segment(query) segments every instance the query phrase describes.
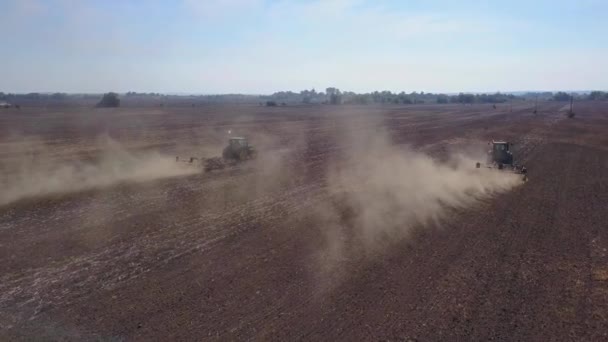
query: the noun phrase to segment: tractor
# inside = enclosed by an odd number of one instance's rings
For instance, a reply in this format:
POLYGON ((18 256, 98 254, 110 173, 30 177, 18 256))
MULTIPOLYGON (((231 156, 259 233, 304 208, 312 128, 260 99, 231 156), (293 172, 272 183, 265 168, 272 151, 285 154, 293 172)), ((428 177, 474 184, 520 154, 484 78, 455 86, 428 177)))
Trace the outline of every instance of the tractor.
MULTIPOLYGON (((523 175, 523 180, 527 182, 527 170, 522 164, 521 166, 515 163, 511 149, 512 143, 505 141, 493 141, 489 144, 493 147, 488 152, 486 164, 483 166, 486 168, 502 170, 523 175)), ((476 168, 482 168, 482 163, 476 163, 476 168)))
POLYGON ((222 158, 229 160, 236 160, 241 161, 255 158, 256 152, 252 146, 248 142, 245 138, 241 137, 234 137, 229 139, 229 144, 224 149, 222 153, 222 158))
POLYGON ((229 166, 233 166, 246 160, 253 159, 258 155, 252 145, 250 145, 246 138, 240 137, 234 137, 229 139, 228 145, 223 149, 221 157, 203 158, 194 157, 184 158, 176 157, 176 162, 182 162, 194 165, 202 166, 206 172, 225 168, 229 166))
POLYGON ((229 139, 228 146, 225 147, 222 152, 222 157, 209 158, 204 160, 204 170, 207 172, 224 168, 228 166, 232 166, 249 159, 253 159, 257 156, 257 152, 249 143, 246 138, 240 137, 233 137, 229 139))

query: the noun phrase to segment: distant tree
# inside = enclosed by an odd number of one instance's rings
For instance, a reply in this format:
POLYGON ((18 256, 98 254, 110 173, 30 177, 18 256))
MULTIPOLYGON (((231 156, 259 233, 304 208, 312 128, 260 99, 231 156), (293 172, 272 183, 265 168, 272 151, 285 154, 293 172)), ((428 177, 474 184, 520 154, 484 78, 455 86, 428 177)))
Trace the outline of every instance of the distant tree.
POLYGON ((22 98, 28 100, 39 100, 42 98, 41 94, 37 93, 29 93, 24 95, 10 94, 6 97, 9 98, 13 98, 17 97, 22 98))
POLYGON ((593 91, 588 95, 588 99, 591 100, 608 100, 608 93, 601 91, 593 91))
POLYGON ((436 102, 440 104, 447 104, 449 101, 449 99, 447 95, 444 95, 442 94, 437 96, 436 102))
POLYGON ((342 103, 342 99, 341 94, 339 89, 334 87, 328 87, 327 89, 326 87, 327 102, 334 105, 342 103))
POLYGON ((50 96, 52 100, 64 100, 68 98, 68 95, 64 93, 55 93, 50 96))
POLYGON ((571 97, 571 95, 565 92, 560 91, 555 94, 554 93, 553 99, 556 101, 569 101, 571 97))
POLYGON ((387 96, 396 97, 399 101, 400 103, 407 104, 411 104, 413 103, 413 99, 411 95, 409 95, 402 91, 398 94, 393 94, 389 92, 388 91, 388 95, 386 92, 382 92, 383 96, 387 96))
POLYGON ((103 95, 102 99, 98 102, 96 106, 99 107, 119 107, 120 105, 120 100, 117 93, 112 92, 110 92, 103 95))
POLYGON ((332 87, 328 87, 327 89, 326 87, 326 92, 327 96, 330 96, 335 93, 339 92, 340 91, 336 88, 332 87))
POLYGON ((273 107, 277 106, 277 103, 274 101, 266 101, 266 106, 269 107, 273 107))
POLYGON ((327 95, 329 103, 333 105, 341 104, 342 102, 342 96, 340 90, 336 88, 332 87, 328 87, 326 90, 327 95))
POLYGON ((333 105, 341 104, 342 103, 341 96, 339 93, 335 93, 330 95, 329 103, 333 105))
POLYGON ((472 104, 475 100, 475 95, 471 94, 467 94, 461 93, 457 96, 457 100, 459 103, 468 104, 472 104))
POLYGON ((479 94, 475 95, 475 102, 482 103, 503 103, 509 101, 509 100, 514 98, 514 96, 512 95, 502 94, 499 92, 492 94, 479 94))

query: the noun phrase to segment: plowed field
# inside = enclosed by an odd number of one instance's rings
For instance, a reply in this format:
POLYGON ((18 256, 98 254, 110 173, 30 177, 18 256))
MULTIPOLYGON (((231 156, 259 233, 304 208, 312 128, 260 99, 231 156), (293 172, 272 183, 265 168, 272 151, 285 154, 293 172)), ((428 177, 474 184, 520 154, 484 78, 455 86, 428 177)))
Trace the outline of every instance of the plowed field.
POLYGON ((330 106, 263 107, 242 105, 219 105, 190 108, 123 108, 112 110, 73 108, 0 110, 0 229, 0 340, 39 340, 408 340, 431 341, 482 340, 608 340, 608 102, 577 102, 575 119, 567 119, 563 103, 546 102, 535 115, 532 102, 494 108, 490 105, 330 106), (471 180, 471 171, 453 171, 448 166, 454 153, 483 151, 492 138, 514 141, 514 156, 530 171, 528 183, 490 188, 471 180), (260 156, 257 160, 211 174, 175 161, 175 155, 209 157, 219 154, 229 134, 248 137, 260 156), (382 153, 370 148, 376 136, 382 137, 382 153), (457 182, 474 182, 461 189, 457 182), (426 157, 444 165, 427 164, 426 157), (399 164, 401 151, 410 151, 399 164), (351 179, 341 176, 354 169, 351 179), (419 169, 414 160, 424 160, 419 169))

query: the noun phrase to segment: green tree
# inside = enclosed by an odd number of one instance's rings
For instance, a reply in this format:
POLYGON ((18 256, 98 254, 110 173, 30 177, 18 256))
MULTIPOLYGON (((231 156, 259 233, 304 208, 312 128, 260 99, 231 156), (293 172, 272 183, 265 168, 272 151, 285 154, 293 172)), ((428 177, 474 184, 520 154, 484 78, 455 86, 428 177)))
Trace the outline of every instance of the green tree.
POLYGON ((436 101, 440 104, 447 104, 449 101, 449 99, 447 95, 440 94, 439 96, 438 94, 436 101))
POLYGON ((608 98, 608 93, 601 91, 593 91, 589 94, 588 99, 591 100, 607 100, 608 98))
POLYGON ((463 103, 472 104, 475 100, 475 95, 472 94, 468 94, 460 93, 457 98, 459 103, 463 103))
POLYGON ((338 88, 330 87, 325 90, 329 99, 329 103, 334 105, 343 103, 342 102, 342 98, 340 90, 338 88))
POLYGON ((569 101, 571 97, 571 95, 565 92, 560 91, 555 94, 554 93, 553 99, 556 101, 569 101))
POLYGON ((120 105, 120 100, 117 93, 111 92, 110 92, 103 95, 102 99, 98 102, 96 106, 99 107, 119 107, 120 105))
POLYGON ((342 100, 340 99, 342 98, 340 94, 338 93, 334 93, 330 95, 330 101, 329 99, 330 104, 334 105, 341 104, 342 100))

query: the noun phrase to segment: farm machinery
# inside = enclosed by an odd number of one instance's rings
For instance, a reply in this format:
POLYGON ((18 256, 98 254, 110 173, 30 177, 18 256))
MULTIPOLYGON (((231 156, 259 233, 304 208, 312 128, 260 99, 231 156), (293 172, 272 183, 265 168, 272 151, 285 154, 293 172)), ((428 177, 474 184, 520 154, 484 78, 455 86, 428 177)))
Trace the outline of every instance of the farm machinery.
POLYGON ((250 145, 246 138, 240 137, 233 137, 228 140, 228 145, 223 149, 221 157, 203 158, 192 157, 180 159, 179 155, 176 158, 176 162, 185 162, 185 163, 202 165, 205 172, 222 169, 232 166, 244 161, 256 158, 257 152, 252 145, 250 145))
POLYGON ((505 141, 492 141, 490 144, 492 148, 488 151, 486 163, 482 165, 480 162, 476 162, 476 168, 481 168, 481 167, 503 171, 522 175, 524 182, 528 180, 527 175, 527 169, 522 165, 515 164, 511 149, 512 143, 505 141))

